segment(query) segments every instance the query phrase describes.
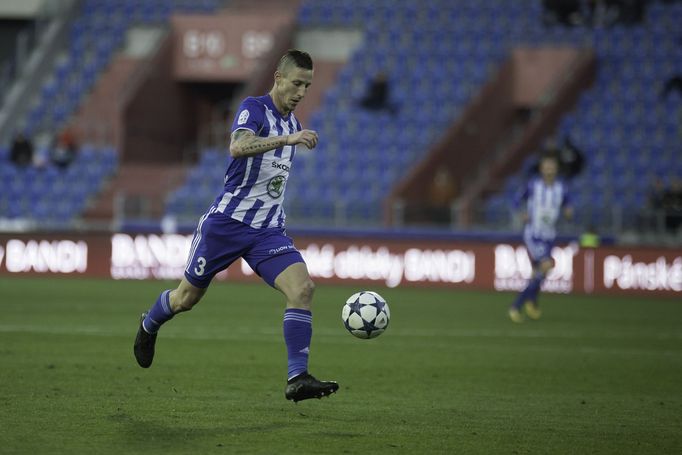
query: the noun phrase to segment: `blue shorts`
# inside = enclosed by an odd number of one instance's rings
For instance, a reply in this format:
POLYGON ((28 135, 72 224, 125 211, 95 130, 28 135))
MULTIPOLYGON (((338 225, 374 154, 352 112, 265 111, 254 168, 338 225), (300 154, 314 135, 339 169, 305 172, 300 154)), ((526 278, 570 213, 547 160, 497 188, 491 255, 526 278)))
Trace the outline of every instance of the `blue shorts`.
POLYGON ((551 240, 540 239, 526 233, 524 233, 524 242, 530 258, 533 265, 537 265, 545 260, 552 259, 551 252, 554 242, 551 240))
POLYGON ((304 262, 302 256, 293 244, 293 240, 287 236, 282 228, 255 229, 216 210, 214 205, 201 218, 194 235, 185 272, 186 279, 193 285, 200 288, 208 287, 213 277, 241 257, 247 262, 252 269, 273 288, 276 277, 290 265, 299 262, 304 262))

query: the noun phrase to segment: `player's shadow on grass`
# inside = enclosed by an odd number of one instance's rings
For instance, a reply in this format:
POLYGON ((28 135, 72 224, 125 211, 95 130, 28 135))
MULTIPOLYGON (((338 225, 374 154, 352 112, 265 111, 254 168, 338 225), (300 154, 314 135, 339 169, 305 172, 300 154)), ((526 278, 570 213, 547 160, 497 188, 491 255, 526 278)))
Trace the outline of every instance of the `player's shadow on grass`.
POLYGON ((288 425, 281 422, 273 422, 269 424, 234 426, 219 425, 208 427, 194 427, 187 423, 174 425, 170 422, 165 422, 158 419, 142 419, 122 412, 118 412, 107 417, 111 422, 117 423, 121 430, 122 440, 127 446, 138 447, 145 450, 152 446, 156 448, 169 447, 178 447, 193 441, 206 441, 213 440, 220 441, 224 438, 224 443, 228 443, 234 437, 251 433, 261 433, 273 431, 280 431, 288 425))

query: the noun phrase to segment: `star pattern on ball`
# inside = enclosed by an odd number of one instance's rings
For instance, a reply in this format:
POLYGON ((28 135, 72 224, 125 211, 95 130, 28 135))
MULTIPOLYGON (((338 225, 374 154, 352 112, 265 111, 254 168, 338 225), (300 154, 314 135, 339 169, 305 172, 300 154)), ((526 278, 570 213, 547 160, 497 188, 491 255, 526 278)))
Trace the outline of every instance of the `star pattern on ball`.
POLYGON ((371 291, 360 291, 348 298, 342 310, 342 318, 344 325, 348 331, 356 337, 364 339, 375 338, 385 331, 388 326, 390 318, 390 313, 387 302, 378 293, 371 291))

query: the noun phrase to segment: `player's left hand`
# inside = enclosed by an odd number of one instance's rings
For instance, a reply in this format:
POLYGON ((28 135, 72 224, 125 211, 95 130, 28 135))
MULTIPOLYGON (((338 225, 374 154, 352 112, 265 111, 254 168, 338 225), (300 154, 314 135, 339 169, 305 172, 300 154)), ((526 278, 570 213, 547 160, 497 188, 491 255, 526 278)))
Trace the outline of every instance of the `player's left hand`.
POLYGON ((312 149, 317 145, 318 139, 318 135, 316 131, 304 129, 296 133, 287 136, 287 145, 304 144, 307 148, 312 149))

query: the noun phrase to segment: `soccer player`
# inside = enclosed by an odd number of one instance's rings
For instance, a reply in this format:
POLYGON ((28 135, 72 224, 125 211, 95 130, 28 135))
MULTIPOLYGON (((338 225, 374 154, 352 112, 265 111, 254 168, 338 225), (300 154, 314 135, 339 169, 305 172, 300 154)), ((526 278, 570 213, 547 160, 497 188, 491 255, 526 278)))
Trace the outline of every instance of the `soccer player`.
POLYGON ((541 317, 541 311, 538 304, 538 296, 543 280, 554 266, 554 262, 551 256, 551 251, 556 235, 556 225, 562 211, 566 218, 570 219, 573 213, 566 185, 556 178, 559 168, 559 158, 554 154, 547 154, 542 156, 539 165, 540 176, 531 180, 516 201, 518 208, 524 201, 526 207, 522 214, 525 225, 523 236, 526 247, 533 266, 533 273, 525 289, 521 292, 508 310, 509 316, 513 322, 519 323, 524 321, 524 317, 521 311, 522 306, 529 318, 537 320, 541 317))
POLYGON ((184 276, 176 289, 163 291, 149 311, 143 313, 134 346, 135 357, 141 367, 147 368, 152 364, 159 327, 178 313, 189 310, 200 301, 215 274, 226 268, 241 256, 267 284, 283 293, 286 298, 283 329, 288 355, 288 379, 285 391, 286 399, 296 401, 327 396, 337 391, 338 383, 318 380, 308 373, 308 360, 312 329, 311 304, 315 286, 310 277, 305 262, 284 229, 285 215, 282 205, 286 186, 297 145, 301 144, 310 149, 316 146, 319 137, 315 131, 303 129, 292 113, 304 97, 313 80, 313 61, 307 52, 291 49, 282 56, 275 72, 273 87, 266 96, 246 98, 241 104, 232 126, 230 153, 233 158, 226 172, 223 191, 200 219, 194 235, 184 276))

